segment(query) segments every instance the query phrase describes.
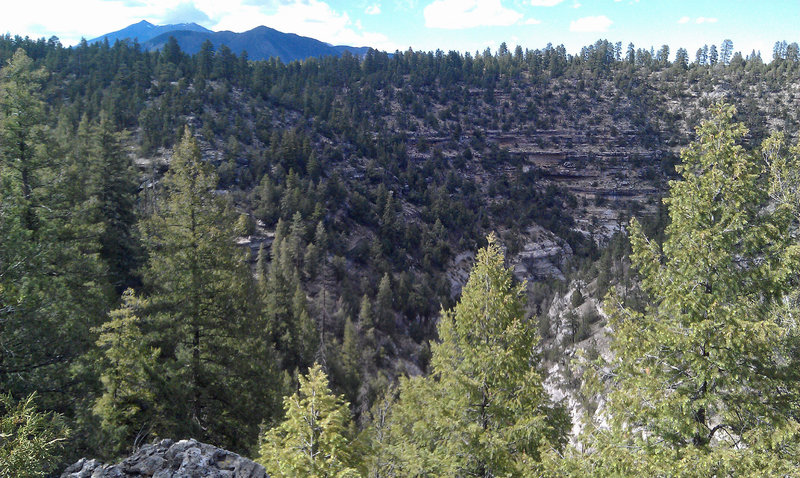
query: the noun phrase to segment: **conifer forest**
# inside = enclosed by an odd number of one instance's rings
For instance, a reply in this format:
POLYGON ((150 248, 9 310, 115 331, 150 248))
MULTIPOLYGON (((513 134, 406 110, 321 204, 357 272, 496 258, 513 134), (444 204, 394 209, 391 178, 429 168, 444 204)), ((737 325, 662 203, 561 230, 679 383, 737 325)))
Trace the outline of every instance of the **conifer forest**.
POLYGON ((777 43, 771 59, 736 52, 726 43, 696 51, 643 48, 600 40, 571 55, 563 46, 474 52, 375 51, 294 61, 256 60, 206 42, 197 54, 186 54, 173 38, 159 50, 145 51, 135 42, 61 44, 56 38, 35 40, 4 35, 0 45, 0 477, 58 476, 81 456, 117 463, 144 445, 163 439, 195 439, 255 460, 273 477, 800 477, 800 51, 796 43, 777 43))

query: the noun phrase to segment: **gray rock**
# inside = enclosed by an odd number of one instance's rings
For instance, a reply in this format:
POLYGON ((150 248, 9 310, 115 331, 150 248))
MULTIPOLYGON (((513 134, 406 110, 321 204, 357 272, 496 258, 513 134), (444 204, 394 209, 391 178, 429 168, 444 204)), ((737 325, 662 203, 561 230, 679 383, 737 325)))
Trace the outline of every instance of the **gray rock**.
POLYGON ((83 458, 69 467, 62 473, 61 478, 241 478, 269 478, 262 466, 248 459, 226 450, 192 440, 183 440, 176 442, 167 439, 153 444, 144 446, 122 462, 114 465, 102 464, 98 461, 83 458))
POLYGON ((81 458, 80 460, 66 469, 64 474, 72 478, 91 478, 94 471, 103 465, 97 460, 88 460, 85 458, 81 458))

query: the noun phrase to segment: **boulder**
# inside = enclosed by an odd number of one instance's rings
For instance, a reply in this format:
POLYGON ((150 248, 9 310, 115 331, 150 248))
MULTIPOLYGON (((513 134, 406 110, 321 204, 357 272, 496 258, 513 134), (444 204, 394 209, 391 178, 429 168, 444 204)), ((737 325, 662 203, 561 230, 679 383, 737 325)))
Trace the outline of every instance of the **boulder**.
POLYGON ((90 460, 83 458, 69 467, 62 473, 61 478, 232 478, 269 478, 262 466, 246 458, 217 447, 192 440, 183 440, 176 442, 166 439, 153 444, 144 446, 120 463, 113 465, 105 465, 96 460, 90 460))

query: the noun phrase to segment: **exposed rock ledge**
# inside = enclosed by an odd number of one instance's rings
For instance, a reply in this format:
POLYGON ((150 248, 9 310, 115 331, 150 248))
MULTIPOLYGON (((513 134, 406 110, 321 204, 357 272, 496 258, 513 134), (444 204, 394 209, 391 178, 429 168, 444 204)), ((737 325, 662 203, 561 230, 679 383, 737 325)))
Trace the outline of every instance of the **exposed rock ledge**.
POLYGON ((97 461, 83 458, 66 469, 60 478, 233 478, 269 478, 262 466, 250 460, 228 451, 192 440, 183 440, 176 442, 166 439, 151 445, 146 445, 117 465, 105 465, 97 461))

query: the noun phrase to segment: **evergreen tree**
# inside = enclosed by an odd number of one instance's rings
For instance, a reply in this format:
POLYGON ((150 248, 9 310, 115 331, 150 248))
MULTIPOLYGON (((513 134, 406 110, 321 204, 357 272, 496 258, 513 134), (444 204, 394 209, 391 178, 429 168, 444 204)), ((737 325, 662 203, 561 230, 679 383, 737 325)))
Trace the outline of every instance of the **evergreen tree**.
POLYGON ((67 430, 56 415, 38 412, 34 405, 34 394, 17 403, 8 395, 0 394, 0 476, 5 477, 26 478, 43 477, 48 475, 57 461, 59 453, 68 434, 67 430))
POLYGON ((550 405, 536 368, 536 328, 526 320, 524 310, 524 284, 514 285, 510 269, 504 267, 502 254, 494 236, 490 234, 488 246, 478 252, 476 263, 457 306, 443 313, 438 326, 440 342, 432 346, 431 375, 401 380, 398 403, 392 411, 391 450, 395 457, 398 474, 404 476, 523 476, 535 469, 542 448, 563 446, 569 420, 564 410, 550 405))
POLYGON ((398 476, 396 472, 395 458, 390 451, 391 444, 392 410, 395 405, 395 389, 391 388, 375 401, 368 413, 369 424, 364 434, 368 446, 372 453, 367 454, 364 459, 364 465, 368 478, 382 478, 398 476))
MULTIPOLYGON (((308 311, 307 299, 300 280, 300 271, 292 253, 293 247, 300 251, 299 237, 290 232, 285 222, 279 220, 271 250, 271 256, 266 279, 263 283, 263 291, 264 312, 272 340, 281 354, 281 364, 284 369, 303 368, 311 365, 318 343, 318 330, 308 311)), ((295 216, 295 225, 299 224, 299 215, 295 216)), ((299 233, 295 227, 295 232, 299 233)))
POLYGON ((379 328, 385 331, 390 332, 394 330, 395 326, 393 308, 393 297, 391 281, 388 273, 385 273, 381 279, 376 297, 376 312, 379 328))
POLYGON ((164 179, 164 198, 157 212, 142 222, 143 235, 149 256, 143 277, 150 294, 147 312, 154 326, 149 335, 161 352, 160 360, 169 386, 162 392, 166 410, 157 435, 191 436, 242 452, 254 444, 259 421, 270 416, 272 360, 267 344, 266 325, 257 319, 254 283, 244 259, 244 253, 235 246, 235 216, 223 198, 213 193, 218 181, 210 164, 202 161, 197 143, 187 128, 181 143, 176 147, 169 170, 164 179))
POLYGON ((110 452, 114 455, 126 454, 136 449, 145 442, 162 408, 157 399, 156 392, 158 385, 156 375, 159 350, 148 347, 141 329, 141 320, 137 315, 145 304, 129 289, 123 294, 121 307, 109 313, 109 320, 100 327, 97 344, 103 351, 103 361, 101 380, 103 384, 103 393, 94 406, 94 412, 101 417, 103 429, 108 439, 107 443, 110 452))
POLYGON ((266 432, 262 438, 259 461, 264 465, 269 475, 277 477, 293 477, 300 476, 320 478, 334 477, 341 478, 360 476, 357 470, 357 457, 351 448, 350 414, 347 403, 331 393, 326 375, 318 363, 309 369, 307 374, 299 377, 300 386, 298 392, 284 398, 285 419, 281 424, 266 432))
POLYGON ((365 294, 362 298, 359 311, 359 327, 365 331, 374 328, 375 324, 375 320, 372 308, 372 304, 368 296, 365 294))
POLYGON ((364 336, 364 358, 366 362, 373 362, 377 352, 377 342, 375 326, 375 319, 372 304, 368 296, 364 293, 360 306, 358 318, 358 328, 364 336))
POLYGON ((319 343, 318 328, 308 312, 308 303, 306 295, 298 281, 296 286, 292 302, 292 307, 294 330, 292 338, 297 355, 301 361, 295 366, 304 366, 313 362, 313 357, 319 343))
POLYGON ((719 61, 724 65, 729 65, 733 54, 733 42, 729 39, 725 39, 722 43, 720 47, 719 56, 719 61))
POLYGON ((103 268, 98 256, 99 246, 97 239, 100 229, 93 220, 91 202, 76 194, 63 157, 56 154, 62 150, 53 144, 51 134, 45 124, 45 108, 39 89, 45 73, 34 69, 31 61, 20 48, 0 72, 0 377, 0 390, 20 398, 40 389, 40 404, 44 409, 61 411, 70 422, 84 408, 84 402, 93 385, 95 377, 91 368, 74 366, 92 347, 94 340, 91 329, 102 321, 110 295, 103 268))
POLYGON ((688 69, 689 61, 688 51, 683 48, 679 48, 676 52, 675 62, 672 64, 677 67, 683 70, 688 69))
POLYGON ((637 221, 631 222, 632 261, 641 274, 641 285, 651 298, 643 313, 620 305, 614 297, 607 303, 614 332, 611 392, 609 396, 610 429, 591 428, 590 453, 575 460, 581 472, 593 476, 790 476, 800 467, 800 424, 797 419, 800 408, 800 374, 797 361, 798 331, 797 322, 774 310, 782 310, 790 286, 782 260, 790 236, 781 208, 769 209, 762 162, 738 144, 747 132, 743 125, 732 122, 735 108, 717 104, 710 120, 698 127, 698 139, 682 153, 681 180, 672 182, 667 204, 671 220, 663 248, 646 237, 637 221))
POLYGON ((358 390, 361 383, 361 350, 359 343, 358 330, 349 316, 345 320, 340 357, 340 365, 342 373, 342 386, 350 403, 355 403, 358 396, 358 390))
POLYGON ((0 72, 0 115, 0 145, 2 149, 2 162, 5 181, 15 181, 2 189, 7 193, 17 193, 22 206, 20 211, 22 226, 31 231, 35 230, 39 224, 36 218, 37 195, 35 191, 43 181, 42 175, 52 163, 52 159, 43 157, 39 150, 46 140, 46 130, 44 122, 45 106, 40 93, 41 85, 46 73, 41 70, 34 70, 32 60, 19 48, 0 72))
POLYGON ((127 135, 116 132, 105 111, 100 113, 99 123, 91 123, 85 114, 74 132, 67 118, 61 117, 56 132, 56 140, 65 157, 65 164, 62 168, 65 179, 66 194, 76 204, 85 203, 83 214, 97 229, 96 235, 100 245, 100 256, 107 268, 108 280, 120 295, 126 287, 139 285, 135 275, 140 265, 140 254, 138 242, 134 232, 136 219, 134 212, 134 199, 138 186, 132 162, 122 149, 122 142, 127 135))
POLYGON ((709 65, 714 66, 718 63, 719 56, 716 45, 712 44, 710 47, 708 59, 709 61, 709 65))
POLYGON ((120 293, 127 287, 138 285, 138 279, 134 276, 140 265, 140 248, 135 232, 134 199, 138 186, 132 162, 123 150, 122 145, 125 135, 116 132, 106 112, 101 112, 99 122, 92 130, 92 142, 93 149, 89 164, 91 193, 96 198, 101 222, 104 227, 100 237, 100 254, 108 268, 110 282, 120 293))

